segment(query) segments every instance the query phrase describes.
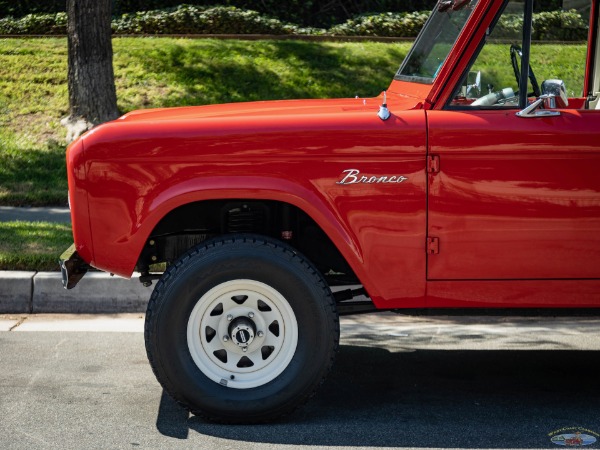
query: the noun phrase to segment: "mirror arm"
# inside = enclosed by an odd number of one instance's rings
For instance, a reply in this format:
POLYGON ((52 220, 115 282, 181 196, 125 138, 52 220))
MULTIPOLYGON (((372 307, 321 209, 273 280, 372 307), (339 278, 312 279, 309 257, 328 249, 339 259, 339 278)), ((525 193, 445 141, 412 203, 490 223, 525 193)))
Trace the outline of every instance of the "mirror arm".
POLYGON ((547 117, 560 116, 560 111, 544 110, 539 110, 540 107, 543 106, 545 100, 551 99, 555 97, 547 94, 541 96, 534 102, 522 110, 516 113, 516 117, 527 118, 536 118, 547 117))

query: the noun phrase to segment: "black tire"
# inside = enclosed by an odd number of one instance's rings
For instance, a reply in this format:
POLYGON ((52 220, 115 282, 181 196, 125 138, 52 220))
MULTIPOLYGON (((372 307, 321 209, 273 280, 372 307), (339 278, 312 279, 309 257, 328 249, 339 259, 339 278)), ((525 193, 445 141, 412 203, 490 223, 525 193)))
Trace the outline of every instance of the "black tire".
POLYGON ((174 399, 194 413, 210 420, 226 423, 257 423, 270 421, 290 413, 310 398, 322 383, 330 370, 339 342, 339 321, 333 297, 323 277, 311 263, 286 244, 266 237, 249 235, 232 235, 206 242, 189 251, 167 270, 155 287, 148 306, 145 327, 145 338, 147 354, 155 375, 163 387, 174 399))

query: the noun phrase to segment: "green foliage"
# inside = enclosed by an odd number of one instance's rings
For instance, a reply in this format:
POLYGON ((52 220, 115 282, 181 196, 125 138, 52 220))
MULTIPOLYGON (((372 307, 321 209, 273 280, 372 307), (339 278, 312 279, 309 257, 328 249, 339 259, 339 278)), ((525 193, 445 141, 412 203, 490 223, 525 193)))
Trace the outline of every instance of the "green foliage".
POLYGON ((0 134, 0 204, 20 206, 41 206, 49 204, 59 204, 66 205, 66 197, 67 188, 65 164, 65 147, 50 142, 45 145, 28 142, 28 139, 3 130, 0 134))
MULTIPOLYGON (((357 16, 369 13, 390 12, 398 13, 427 10, 431 11, 437 0, 303 0, 218 0, 184 0, 186 3, 204 8, 218 4, 222 6, 233 6, 238 8, 255 10, 263 14, 267 14, 285 22, 289 22, 305 26, 327 28, 357 16)), ((0 18, 7 16, 20 17, 33 13, 50 13, 65 12, 66 0, 0 0, 0 18)), ((112 13, 117 16, 127 13, 134 13, 138 11, 146 11, 177 6, 182 0, 112 0, 112 13)), ((540 0, 534 2, 534 12, 559 10, 562 6, 563 0, 540 0)))
POLYGON ((0 270, 58 270, 57 257, 73 242, 70 224, 61 224, 45 222, 32 222, 17 221, 13 222, 0 222, 0 270))
POLYGON ((337 35, 360 36, 385 36, 416 37, 429 16, 429 12, 396 13, 386 12, 388 13, 373 14, 360 16, 349 20, 343 24, 334 26, 329 30, 329 34, 337 35))
MULTIPOLYGON (((428 17, 429 12, 389 12, 374 14, 364 14, 348 20, 344 23, 332 26, 329 30, 307 27, 284 22, 253 10, 242 9, 231 6, 206 7, 189 5, 179 5, 178 7, 124 14, 113 19, 112 26, 113 34, 246 34, 307 35, 322 34, 348 36, 416 37, 428 17)), ((566 41, 587 40, 587 25, 577 10, 542 12, 534 14, 534 25, 533 40, 559 40, 566 41)), ((0 35, 20 35, 24 34, 65 35, 67 19, 65 12, 54 14, 33 14, 17 19, 11 17, 0 19, 0 35)), ((494 32, 495 38, 512 37, 521 33, 522 19, 520 15, 505 14, 501 19, 494 32)))
MULTIPOLYGON (((545 44, 534 42, 531 48, 530 60, 532 69, 539 83, 548 79, 560 79, 564 81, 567 91, 567 95, 571 97, 579 97, 583 95, 586 55, 586 45, 574 44, 545 44)), ((494 90, 499 90, 508 87, 512 87, 517 90, 516 80, 511 66, 509 52, 509 43, 488 43, 483 48, 474 65, 473 71, 481 71, 482 86, 487 94, 486 86, 490 84, 494 86, 494 90)))
POLYGON ((62 12, 51 14, 30 14, 18 19, 10 17, 0 19, 0 35, 19 35, 23 34, 36 35, 49 35, 66 34, 67 30, 67 14, 62 12))
POLYGON ((588 25, 578 12, 573 9, 568 11, 560 11, 542 12, 534 15, 533 22, 533 33, 532 38, 536 40, 562 40, 566 41, 583 40, 587 40, 588 29, 588 25))
POLYGON ((182 106, 258 100, 312 98, 328 98, 378 95, 388 85, 409 48, 411 43, 394 44, 372 43, 321 43, 298 41, 250 41, 204 39, 196 40, 163 38, 158 39, 122 38, 114 40, 115 54, 115 69, 120 109, 127 111, 144 107, 182 106))
POLYGON ((66 178, 64 155, 64 146, 56 144, 64 139, 64 133, 59 122, 68 113, 67 86, 67 56, 66 39, 47 38, 43 39, 0 39, 0 204, 17 206, 31 205, 66 204, 66 178))
POLYGON ((310 29, 284 23, 277 19, 264 16, 255 11, 238 9, 234 7, 215 7, 206 9, 189 5, 181 5, 173 8, 125 14, 113 21, 112 25, 114 34, 273 34, 277 35, 288 34, 312 34, 323 30, 310 29))
MULTIPOLYGON (((327 27, 361 14, 379 12, 400 12, 426 10, 431 10, 438 0, 354 0, 350 1, 344 0, 230 0, 184 0, 187 3, 205 9, 216 5, 255 10, 262 14, 266 14, 285 22, 289 22, 311 27, 327 27)), ((9 16, 20 17, 33 13, 48 13, 65 12, 66 0, 0 0, 0 17, 9 16)), ((112 14, 119 16, 126 13, 131 13, 174 7, 180 4, 182 0, 112 0, 112 14)), ((544 0, 545 4, 555 0, 544 0)))
MULTIPOLYGON (((542 12, 534 14, 533 19, 533 25, 532 40, 545 40, 568 41, 587 40, 588 25, 579 13, 575 10, 561 11, 542 12)), ((495 38, 511 38, 522 35, 523 20, 522 15, 508 14, 504 14, 501 18, 495 29, 493 34, 495 38)))

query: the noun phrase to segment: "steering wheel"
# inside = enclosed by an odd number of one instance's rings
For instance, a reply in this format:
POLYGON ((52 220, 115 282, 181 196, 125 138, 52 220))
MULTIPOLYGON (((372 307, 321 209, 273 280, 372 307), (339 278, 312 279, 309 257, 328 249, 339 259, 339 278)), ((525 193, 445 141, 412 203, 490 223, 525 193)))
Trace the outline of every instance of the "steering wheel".
MULTIPOLYGON (((519 62, 522 58, 522 50, 520 46, 512 44, 510 48, 510 54, 511 62, 516 79, 517 85, 520 90, 520 77, 521 71, 519 67, 519 62)), ((528 73, 530 82, 532 83, 533 92, 526 94, 529 96, 539 97, 541 95, 541 91, 539 85, 530 64, 528 73)))

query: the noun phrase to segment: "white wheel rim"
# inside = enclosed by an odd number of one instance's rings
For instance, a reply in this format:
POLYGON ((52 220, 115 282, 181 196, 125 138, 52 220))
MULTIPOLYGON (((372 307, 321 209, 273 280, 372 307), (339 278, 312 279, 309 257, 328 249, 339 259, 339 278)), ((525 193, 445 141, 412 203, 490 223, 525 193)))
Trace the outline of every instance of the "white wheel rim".
POLYGON ((289 364, 295 352, 298 340, 297 323, 293 310, 286 299, 275 289, 263 283, 252 280, 233 280, 218 285, 210 290, 199 299, 191 313, 187 327, 187 343, 192 358, 200 370, 210 379, 217 383, 230 388, 243 389, 258 387, 271 381, 281 374, 289 364))

